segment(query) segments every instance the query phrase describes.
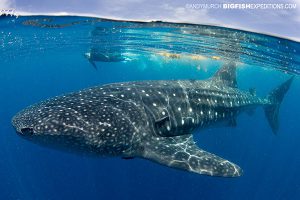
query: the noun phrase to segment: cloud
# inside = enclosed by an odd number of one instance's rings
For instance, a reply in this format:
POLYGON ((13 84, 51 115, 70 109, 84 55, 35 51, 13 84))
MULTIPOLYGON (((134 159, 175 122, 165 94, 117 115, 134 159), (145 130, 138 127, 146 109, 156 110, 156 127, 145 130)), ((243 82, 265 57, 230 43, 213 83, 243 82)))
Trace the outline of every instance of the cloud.
POLYGON ((0 3, 0 9, 10 9, 14 8, 15 4, 16 3, 12 0, 1 0, 0 3))
POLYGON ((200 23, 209 24, 207 23, 219 24, 220 22, 209 15, 207 9, 190 9, 185 7, 185 5, 179 6, 175 6, 168 4, 164 3, 161 7, 160 6, 162 15, 160 16, 162 20, 169 21, 181 22, 196 23, 200 23))
POLYGON ((296 9, 296 13, 294 19, 296 22, 300 23, 300 0, 293 0, 293 3, 295 3, 297 7, 296 9))
POLYGON ((112 18, 118 18, 135 20, 152 21, 159 20, 163 21, 176 22, 199 23, 209 24, 221 24, 221 22, 210 16, 208 10, 204 9, 192 9, 186 8, 186 4, 178 1, 173 1, 167 0, 163 2, 159 0, 148 1, 144 0, 130 0, 125 2, 117 0, 106 0, 99 2, 98 7, 97 13, 101 13, 101 16, 109 16, 112 18))

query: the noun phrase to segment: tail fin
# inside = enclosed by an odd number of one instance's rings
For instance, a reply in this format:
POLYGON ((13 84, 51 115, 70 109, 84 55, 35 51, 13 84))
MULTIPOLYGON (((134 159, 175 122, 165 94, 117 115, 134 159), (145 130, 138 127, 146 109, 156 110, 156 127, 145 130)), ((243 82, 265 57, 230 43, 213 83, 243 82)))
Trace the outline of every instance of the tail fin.
POLYGON ((289 89, 292 82, 294 78, 294 76, 291 78, 269 93, 268 98, 267 96, 268 99, 271 103, 271 105, 266 105, 264 109, 265 109, 265 113, 268 121, 271 127, 274 134, 276 134, 278 130, 279 126, 278 116, 281 103, 286 93, 289 89))

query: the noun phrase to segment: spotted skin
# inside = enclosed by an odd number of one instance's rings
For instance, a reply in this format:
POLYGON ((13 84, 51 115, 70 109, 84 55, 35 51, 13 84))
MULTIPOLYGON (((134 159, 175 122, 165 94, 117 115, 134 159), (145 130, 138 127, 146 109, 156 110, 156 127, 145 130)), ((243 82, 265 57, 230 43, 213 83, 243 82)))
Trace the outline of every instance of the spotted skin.
POLYGON ((247 92, 242 92, 235 87, 234 81, 228 82, 229 77, 225 78, 217 74, 214 78, 204 81, 179 80, 175 81, 149 81, 118 83, 95 87, 53 98, 31 106, 18 113, 12 120, 13 125, 21 136, 36 143, 73 152, 104 156, 141 157, 172 167, 197 173, 215 176, 233 177, 242 175, 242 170, 236 165, 226 160, 199 148, 193 140, 192 134, 197 129, 204 129, 222 122, 229 125, 241 111, 254 108, 260 105, 272 105, 271 101, 267 99, 261 99, 247 92), (221 82, 226 79, 227 83, 221 82))

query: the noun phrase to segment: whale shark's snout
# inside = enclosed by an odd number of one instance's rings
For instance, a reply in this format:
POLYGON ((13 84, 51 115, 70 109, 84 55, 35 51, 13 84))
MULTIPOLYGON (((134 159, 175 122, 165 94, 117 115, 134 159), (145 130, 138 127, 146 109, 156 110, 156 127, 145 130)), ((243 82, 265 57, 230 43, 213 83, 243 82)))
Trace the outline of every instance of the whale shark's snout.
POLYGON ((24 136, 56 135, 60 135, 64 134, 64 130, 70 132, 71 128, 67 129, 68 125, 74 125, 79 123, 77 118, 73 115, 72 111, 68 110, 66 107, 59 105, 58 106, 48 101, 45 101, 40 103, 30 106, 24 109, 15 115, 12 119, 12 124, 18 133, 24 136), (72 120, 72 124, 66 122, 72 120), (62 130, 63 125, 65 125, 65 129, 62 130))
POLYGON ((68 108, 60 106, 53 105, 49 102, 45 101, 26 108, 15 115, 12 119, 12 124, 18 134, 24 138, 38 144, 52 147, 74 149, 76 145, 76 149, 80 149, 80 147, 85 145, 85 140, 81 137, 83 132, 83 126, 80 119, 74 115, 72 113, 68 108))
POLYGON ((18 133, 23 136, 32 136, 34 133, 35 132, 34 127, 36 126, 36 122, 33 119, 35 118, 31 117, 34 115, 33 111, 29 109, 25 109, 16 114, 12 119, 12 124, 16 131, 18 133))

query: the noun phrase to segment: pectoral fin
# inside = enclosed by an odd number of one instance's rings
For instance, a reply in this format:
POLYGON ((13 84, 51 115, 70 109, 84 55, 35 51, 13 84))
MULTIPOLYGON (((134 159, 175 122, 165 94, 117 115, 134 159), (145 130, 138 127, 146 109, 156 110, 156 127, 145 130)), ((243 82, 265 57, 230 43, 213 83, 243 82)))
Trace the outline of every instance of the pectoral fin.
POLYGON ((94 69, 98 70, 97 66, 94 61, 93 61, 89 59, 90 64, 91 63, 94 68, 94 69))
POLYGON ((179 169, 212 176, 235 177, 242 175, 242 170, 236 165, 227 160, 224 159, 203 150, 198 147, 193 140, 192 135, 183 135, 185 136, 165 137, 158 137, 152 138, 150 142, 147 142, 143 153, 143 157, 167 166, 179 169))
POLYGON ((233 118, 229 120, 228 126, 232 127, 236 127, 237 125, 236 119, 234 118, 233 118))

